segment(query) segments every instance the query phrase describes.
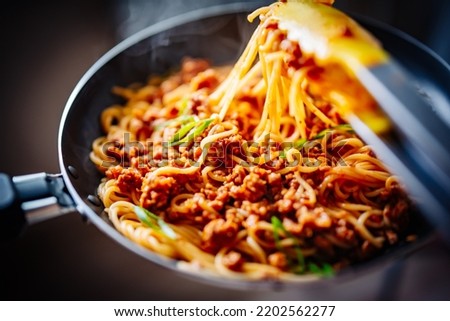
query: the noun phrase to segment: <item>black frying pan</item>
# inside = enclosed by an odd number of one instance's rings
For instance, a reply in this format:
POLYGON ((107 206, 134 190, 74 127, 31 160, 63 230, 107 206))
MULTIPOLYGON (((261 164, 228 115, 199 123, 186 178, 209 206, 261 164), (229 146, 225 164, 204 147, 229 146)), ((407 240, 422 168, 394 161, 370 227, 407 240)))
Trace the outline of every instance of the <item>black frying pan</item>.
MULTIPOLYGON (((220 6, 194 12, 158 23, 129 38, 112 49, 90 68, 75 88, 66 105, 60 126, 58 147, 61 175, 40 174, 30 177, 13 178, 13 183, 4 175, 0 176, 0 222, 7 223, 7 228, 2 235, 18 230, 25 220, 20 207, 20 201, 42 198, 54 194, 63 207, 76 207, 82 216, 93 223, 103 232, 130 250, 152 262, 177 271, 176 262, 159 256, 125 238, 112 225, 104 214, 102 204, 95 195, 101 176, 89 159, 92 141, 101 134, 99 119, 102 110, 112 104, 119 102, 118 98, 111 94, 111 89, 115 84, 125 86, 133 82, 145 81, 149 74, 163 74, 175 68, 184 56, 201 57, 207 58, 215 65, 234 62, 257 25, 246 22, 246 15, 254 9, 254 5, 250 3, 220 6)), ((386 49, 414 76, 418 85, 424 84, 423 88, 431 98, 448 97, 449 91, 445 90, 450 82, 450 71, 443 61, 422 45, 413 39, 391 28, 369 21, 357 19, 381 41, 386 49)), ((410 244, 400 244, 378 257, 368 262, 345 269, 334 278, 319 282, 334 282, 352 277, 357 273, 363 273, 411 253, 431 239, 434 231, 418 216, 414 231, 418 236, 417 242, 410 244)), ((298 283, 263 281, 256 282, 227 280, 201 275, 193 275, 196 279, 228 287, 243 288, 278 288, 291 285, 298 286, 298 283)))

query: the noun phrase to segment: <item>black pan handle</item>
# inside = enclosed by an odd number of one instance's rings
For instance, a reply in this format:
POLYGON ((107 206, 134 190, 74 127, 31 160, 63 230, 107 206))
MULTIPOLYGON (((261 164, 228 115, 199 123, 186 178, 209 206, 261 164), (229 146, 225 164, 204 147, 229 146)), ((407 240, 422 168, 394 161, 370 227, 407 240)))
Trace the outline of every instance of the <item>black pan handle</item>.
POLYGON ((61 174, 56 174, 40 173, 11 177, 4 173, 0 173, 0 240, 4 240, 13 238, 19 235, 27 224, 33 224, 55 216, 75 211, 75 205, 71 197, 67 191, 61 174))

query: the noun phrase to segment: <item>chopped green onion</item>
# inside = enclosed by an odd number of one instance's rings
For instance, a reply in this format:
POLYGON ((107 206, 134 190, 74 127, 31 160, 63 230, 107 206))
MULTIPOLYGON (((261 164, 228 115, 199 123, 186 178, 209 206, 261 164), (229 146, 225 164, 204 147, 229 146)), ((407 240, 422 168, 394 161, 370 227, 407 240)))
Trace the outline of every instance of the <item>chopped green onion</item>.
POLYGON ((321 269, 317 264, 313 263, 309 263, 308 265, 308 269, 313 273, 321 275, 325 277, 330 277, 334 275, 334 270, 330 264, 326 263, 323 264, 321 269))
POLYGON ((139 206, 134 206, 134 211, 138 217, 141 222, 148 226, 156 231, 159 231, 166 236, 172 239, 176 239, 177 235, 169 225, 161 218, 155 214, 151 212, 146 209, 139 206))
POLYGON ((178 115, 185 115, 189 112, 188 105, 189 100, 188 98, 184 98, 181 103, 181 105, 178 111, 178 115))
POLYGON ((313 140, 322 138, 328 133, 329 133, 334 130, 338 129, 346 131, 350 133, 353 133, 354 131, 350 124, 340 124, 324 130, 320 132, 315 136, 311 139, 313 140))
POLYGON ((176 132, 174 136, 169 142, 170 143, 174 143, 172 142, 178 141, 185 137, 188 133, 196 124, 194 121, 189 123, 188 123, 182 127, 176 132))
MULTIPOLYGON (((298 266, 292 269, 294 273, 303 274, 308 270, 313 273, 326 277, 330 277, 334 275, 334 270, 332 266, 328 263, 324 263, 321 267, 315 263, 310 262, 306 265, 304 257, 301 251, 300 245, 297 238, 290 233, 290 232, 286 230, 280 219, 275 216, 271 216, 271 221, 273 228, 273 234, 276 246, 279 251, 285 252, 283 247, 281 246, 280 231, 282 231, 285 235, 293 240, 294 246, 294 250, 296 255, 298 266)), ((292 261, 288 263, 292 266, 292 261)))
POLYGON ((322 275, 326 277, 330 277, 334 275, 335 273, 334 269, 333 268, 330 264, 326 263, 324 263, 322 269, 322 275))
POLYGON ((273 228, 276 247, 281 251, 283 251, 283 249, 280 242, 279 231, 282 231, 285 235, 293 240, 294 246, 294 250, 296 254, 297 258, 298 266, 295 270, 296 273, 304 273, 305 271, 305 262, 304 257, 301 251, 300 245, 297 239, 291 233, 286 230, 282 223, 280 219, 279 220, 276 216, 272 216, 271 220, 273 228))
POLYGON ((182 115, 177 117, 163 122, 156 125, 155 124, 155 129, 160 129, 164 127, 166 127, 175 122, 178 122, 182 124, 183 125, 191 122, 195 122, 196 120, 196 118, 194 116, 190 115, 182 115))
POLYGON ((322 271, 317 264, 313 263, 309 263, 308 266, 308 268, 312 273, 321 275, 323 273, 321 273, 322 271))
POLYGON ((189 133, 186 134, 184 138, 178 140, 174 140, 170 142, 169 146, 176 146, 181 144, 190 142, 200 135, 206 130, 213 120, 214 119, 205 119, 198 122, 195 127, 191 129, 189 133))
POLYGON ((301 138, 294 142, 294 148, 298 149, 302 148, 307 141, 305 138, 301 138))
POLYGON ((276 217, 274 216, 272 216, 271 220, 273 228, 273 232, 275 241, 275 244, 278 250, 283 250, 283 249, 280 242, 281 242, 280 239, 279 230, 282 225, 281 221, 276 217))

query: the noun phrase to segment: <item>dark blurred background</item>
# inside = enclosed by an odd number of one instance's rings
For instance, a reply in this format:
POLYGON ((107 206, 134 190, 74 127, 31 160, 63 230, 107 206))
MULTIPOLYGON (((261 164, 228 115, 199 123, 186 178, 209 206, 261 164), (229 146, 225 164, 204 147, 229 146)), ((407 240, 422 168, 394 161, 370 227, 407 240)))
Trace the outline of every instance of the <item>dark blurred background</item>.
MULTIPOLYGON (((169 300, 238 300, 245 299, 268 300, 360 300, 389 299, 412 300, 450 300, 450 252, 437 240, 411 256, 388 268, 380 269, 326 289, 293 290, 280 292, 244 292, 224 289, 197 283, 175 275, 156 266, 127 251, 105 236, 93 226, 82 222, 80 216, 74 213, 29 228, 21 238, 0 245, 0 299, 56 300, 60 299, 169 300)), ((64 105, 76 83, 92 64, 111 47, 133 33, 160 20, 195 9, 232 1, 182 0, 157 1, 125 0, 74 1, 70 0, 46 3, 29 1, 11 1, 0 11, 0 28, 2 44, 0 52, 0 144, 0 171, 15 175, 41 172, 58 173, 57 146, 57 130, 64 105)), ((336 7, 382 21, 403 31, 427 45, 449 62, 450 58, 450 2, 445 0, 379 0, 375 1, 337 0, 336 7)), ((263 5, 271 1, 258 1, 263 5)))

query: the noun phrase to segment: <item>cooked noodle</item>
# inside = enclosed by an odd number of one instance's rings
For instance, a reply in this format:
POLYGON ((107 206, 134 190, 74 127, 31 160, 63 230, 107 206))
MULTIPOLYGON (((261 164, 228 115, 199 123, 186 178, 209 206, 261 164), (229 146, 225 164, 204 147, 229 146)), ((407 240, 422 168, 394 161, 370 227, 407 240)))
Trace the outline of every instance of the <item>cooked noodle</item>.
POLYGON ((101 115, 101 125, 106 134, 93 142, 91 160, 106 174, 97 192, 111 221, 118 230, 133 241, 157 253, 180 261, 180 268, 202 269, 228 277, 253 279, 270 278, 291 278, 300 273, 304 279, 318 273, 323 274, 371 257, 398 240, 408 221, 409 203, 396 178, 390 174, 368 146, 348 126, 330 93, 320 88, 330 88, 329 79, 342 79, 364 103, 375 104, 369 94, 337 66, 318 67, 311 57, 303 56, 299 44, 287 39, 285 31, 278 29, 269 5, 250 15, 250 21, 260 15, 261 22, 234 68, 211 67, 206 60, 186 58, 182 63, 181 70, 165 78, 151 77, 147 84, 125 88, 114 88, 113 92, 127 100, 123 105, 108 107, 101 115))

